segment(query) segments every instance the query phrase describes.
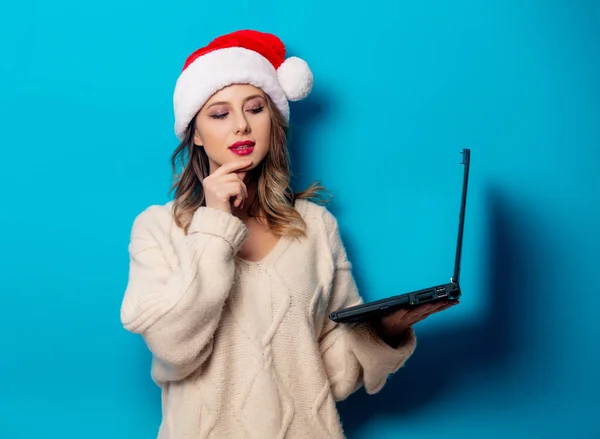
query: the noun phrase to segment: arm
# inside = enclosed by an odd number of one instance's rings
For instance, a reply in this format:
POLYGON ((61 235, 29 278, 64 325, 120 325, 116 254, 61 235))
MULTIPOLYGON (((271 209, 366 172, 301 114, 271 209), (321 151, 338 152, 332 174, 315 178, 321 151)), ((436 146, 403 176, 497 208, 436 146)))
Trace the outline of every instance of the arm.
MULTIPOLYGON (((416 339, 413 329, 409 327, 400 338, 394 340, 394 347, 387 344, 378 334, 374 326, 369 324, 337 324, 326 317, 319 341, 322 358, 330 381, 334 398, 338 401, 346 398, 362 385, 369 394, 377 393, 384 385, 388 375, 398 370, 412 354, 416 346, 416 339)), ((356 305, 362 302, 351 272, 351 265, 347 258, 335 218, 325 209, 324 220, 333 257, 334 271, 330 294, 330 299, 326 316, 333 310, 343 307, 356 305)))
POLYGON ((195 213, 187 235, 173 245, 179 264, 176 268, 169 266, 159 243, 163 231, 157 227, 157 217, 152 215, 152 208, 141 214, 133 224, 129 248, 130 258, 129 280, 121 307, 121 320, 124 328, 133 333, 141 334, 153 356, 152 375, 156 382, 162 382, 183 379, 199 367, 208 357, 212 350, 212 338, 221 317, 221 312, 233 282, 235 266, 234 254, 247 236, 247 230, 240 220, 228 213, 202 206, 195 213))

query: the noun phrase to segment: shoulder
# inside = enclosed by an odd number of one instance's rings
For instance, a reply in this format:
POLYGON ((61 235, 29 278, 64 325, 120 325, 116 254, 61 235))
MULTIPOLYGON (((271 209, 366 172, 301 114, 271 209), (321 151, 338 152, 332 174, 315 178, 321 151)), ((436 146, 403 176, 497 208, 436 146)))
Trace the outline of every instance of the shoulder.
POLYGON ((338 268, 350 268, 351 264, 348 260, 345 247, 341 237, 337 219, 331 211, 325 206, 306 200, 296 200, 296 208, 306 223, 307 233, 310 239, 316 241, 321 248, 329 254, 333 265, 338 268))
POLYGON ((161 205, 157 204, 148 206, 138 214, 134 219, 131 232, 132 238, 141 237, 150 235, 167 234, 174 224, 173 211, 173 202, 171 201, 161 205))
POLYGON ((309 200, 300 199, 295 202, 296 211, 297 210, 305 222, 309 232, 321 231, 329 237, 332 235, 337 233, 338 225, 337 219, 334 215, 326 206, 318 204, 309 200))
POLYGON ((158 204, 150 205, 140 212, 135 218, 133 224, 136 225, 147 225, 154 224, 169 223, 172 221, 173 217, 172 211, 174 202, 170 201, 162 205, 158 204))

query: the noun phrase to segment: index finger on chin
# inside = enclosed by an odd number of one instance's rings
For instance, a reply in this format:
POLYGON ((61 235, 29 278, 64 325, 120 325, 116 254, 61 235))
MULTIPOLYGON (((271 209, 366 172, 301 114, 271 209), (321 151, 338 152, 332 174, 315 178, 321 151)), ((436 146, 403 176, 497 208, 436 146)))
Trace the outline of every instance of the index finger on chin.
POLYGON ((220 166, 213 174, 216 175, 223 175, 243 169, 248 167, 252 164, 252 160, 248 159, 243 160, 237 160, 230 162, 228 162, 220 166))

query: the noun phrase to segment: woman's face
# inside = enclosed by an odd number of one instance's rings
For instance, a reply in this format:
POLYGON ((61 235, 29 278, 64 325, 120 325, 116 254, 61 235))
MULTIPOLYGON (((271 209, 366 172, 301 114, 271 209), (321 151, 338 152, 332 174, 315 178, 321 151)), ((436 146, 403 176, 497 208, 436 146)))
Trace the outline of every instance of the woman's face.
POLYGON ((209 159, 211 173, 224 164, 232 161, 249 159, 253 161, 252 166, 246 169, 251 169, 257 166, 266 156, 269 150, 271 133, 271 117, 263 91, 251 85, 241 84, 235 84, 227 87, 217 92, 209 99, 198 113, 196 118, 194 140, 197 145, 202 145, 209 159))

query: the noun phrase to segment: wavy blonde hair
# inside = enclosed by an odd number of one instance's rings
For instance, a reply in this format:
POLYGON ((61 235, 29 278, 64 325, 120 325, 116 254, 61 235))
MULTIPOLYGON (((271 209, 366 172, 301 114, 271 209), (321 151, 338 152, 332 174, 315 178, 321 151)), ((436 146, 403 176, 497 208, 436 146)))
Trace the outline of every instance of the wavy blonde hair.
MULTIPOLYGON (((306 199, 321 203, 327 202, 328 192, 316 181, 306 190, 296 193, 292 191, 290 181, 291 177, 290 160, 287 144, 289 127, 285 119, 268 95, 264 94, 271 119, 270 148, 264 160, 250 172, 250 180, 257 183, 257 194, 248 210, 250 216, 264 219, 272 232, 278 235, 288 235, 296 237, 305 235, 306 224, 293 206, 296 199, 306 199)), ((174 215, 176 224, 187 233, 194 212, 201 206, 205 205, 203 179, 209 175, 209 160, 203 147, 194 144, 195 117, 188 126, 183 139, 172 155, 171 162, 173 173, 173 184, 170 190, 174 192, 174 215)))

